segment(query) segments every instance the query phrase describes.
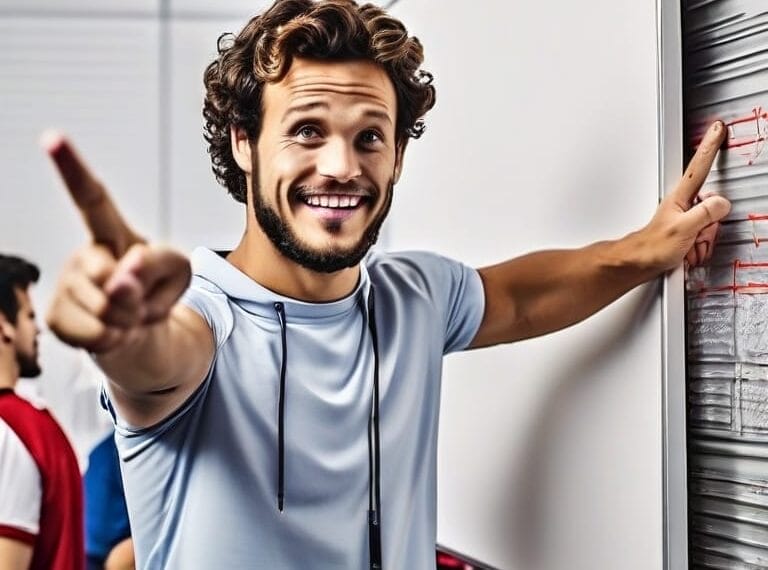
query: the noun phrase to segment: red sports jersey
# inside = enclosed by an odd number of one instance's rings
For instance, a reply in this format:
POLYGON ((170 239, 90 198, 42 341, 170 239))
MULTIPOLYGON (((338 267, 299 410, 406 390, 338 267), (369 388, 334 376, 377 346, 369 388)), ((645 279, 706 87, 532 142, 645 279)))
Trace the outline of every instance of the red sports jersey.
POLYGON ((17 395, 10 389, 0 390, 0 419, 10 427, 26 448, 40 473, 41 501, 37 535, 0 519, 0 536, 23 541, 34 547, 30 570, 81 570, 85 567, 82 481, 76 457, 66 436, 49 412, 37 408, 17 395))

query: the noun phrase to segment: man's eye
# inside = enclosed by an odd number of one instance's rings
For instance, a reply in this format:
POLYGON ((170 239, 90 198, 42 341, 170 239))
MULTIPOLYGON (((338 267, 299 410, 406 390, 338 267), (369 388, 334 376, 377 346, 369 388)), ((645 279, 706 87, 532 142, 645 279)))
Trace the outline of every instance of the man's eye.
POLYGON ((314 138, 319 135, 318 130, 312 126, 306 125, 299 128, 296 132, 297 136, 305 140, 309 140, 314 138))
POLYGON ((373 130, 364 131, 361 135, 361 142, 365 144, 373 144, 382 140, 378 132, 373 130))

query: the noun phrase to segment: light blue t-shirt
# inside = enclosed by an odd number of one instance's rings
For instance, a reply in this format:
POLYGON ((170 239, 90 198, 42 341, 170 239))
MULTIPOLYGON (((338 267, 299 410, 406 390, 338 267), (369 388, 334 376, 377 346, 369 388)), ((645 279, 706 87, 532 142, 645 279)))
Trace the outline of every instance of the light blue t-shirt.
POLYGON ((476 270, 431 253, 370 254, 362 264, 360 284, 347 298, 331 303, 308 303, 281 296, 257 284, 215 252, 198 248, 191 257, 196 274, 182 301, 203 316, 214 332, 216 351, 213 364, 202 386, 171 416, 148 429, 132 429, 118 419, 117 437, 138 564, 141 569, 207 570, 220 569, 317 570, 368 568, 369 560, 367 512, 369 502, 368 423, 371 406, 374 359, 366 302, 370 288, 374 287, 376 327, 379 339, 381 464, 381 511, 383 566, 386 570, 435 569, 436 511, 436 451, 442 355, 466 348, 478 330, 484 310, 483 286, 476 270), (284 428, 284 511, 278 511, 278 403, 281 366, 285 365, 284 428), (275 302, 284 304, 286 341, 283 346, 275 302))

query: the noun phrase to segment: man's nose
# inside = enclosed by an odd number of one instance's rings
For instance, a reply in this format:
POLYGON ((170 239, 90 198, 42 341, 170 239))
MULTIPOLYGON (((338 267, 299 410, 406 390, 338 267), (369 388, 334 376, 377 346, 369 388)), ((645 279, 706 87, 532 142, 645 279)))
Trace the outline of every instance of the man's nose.
POLYGON ((330 178, 342 183, 348 182, 360 176, 361 170, 358 154, 353 144, 341 139, 329 140, 320 151, 317 162, 318 173, 323 177, 330 178))

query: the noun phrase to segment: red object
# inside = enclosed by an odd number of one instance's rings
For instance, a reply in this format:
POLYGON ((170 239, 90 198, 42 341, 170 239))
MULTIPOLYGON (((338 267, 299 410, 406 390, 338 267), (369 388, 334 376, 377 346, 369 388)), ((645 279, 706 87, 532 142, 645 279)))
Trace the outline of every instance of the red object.
POLYGON ((472 570, 472 566, 449 554, 437 551, 437 570, 447 570, 451 569, 472 570))
POLYGON ((66 436, 49 412, 36 408, 10 390, 0 391, 0 416, 16 434, 28 450, 40 472, 43 487, 39 532, 36 536, 14 527, 0 524, 0 536, 22 541, 31 544, 34 548, 30 570, 82 570, 85 566, 82 481, 76 457, 66 436))

